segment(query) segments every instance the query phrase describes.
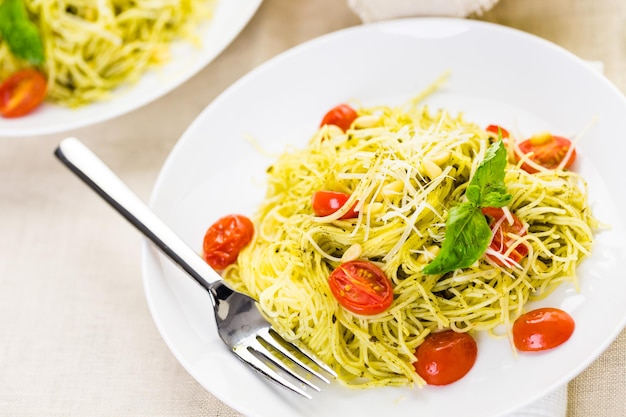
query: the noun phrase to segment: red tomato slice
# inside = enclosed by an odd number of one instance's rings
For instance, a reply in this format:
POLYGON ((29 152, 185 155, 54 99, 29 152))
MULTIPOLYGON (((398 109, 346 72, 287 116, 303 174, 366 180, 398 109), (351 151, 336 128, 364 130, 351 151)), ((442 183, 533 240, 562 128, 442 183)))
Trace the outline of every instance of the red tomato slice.
POLYGON ((229 215, 219 219, 219 220, 209 227, 204 237, 203 246, 203 256, 207 263, 213 268, 220 271, 235 262, 239 253, 252 239, 254 232, 254 226, 251 220, 242 215, 229 215))
MULTIPOLYGON (((549 169, 556 169, 567 155, 568 151, 572 145, 570 140, 566 138, 545 133, 546 134, 538 134, 520 143, 519 148, 523 154, 533 153, 529 155, 529 159, 537 164, 549 169)), ((568 168, 573 164, 576 158, 576 152, 573 148, 569 158, 563 167, 568 168)), ((539 171, 528 164, 523 163, 521 168, 530 173, 535 173, 539 171)), ((518 160, 521 159, 518 155, 518 160)))
MULTIPOLYGON (((331 191, 318 191, 313 194, 312 201, 312 207, 315 214, 321 217, 331 215, 343 207, 350 197, 350 195, 346 193, 331 191)), ((340 219, 349 219, 358 217, 358 213, 353 207, 344 214, 340 219)))
POLYGON ((509 220, 504 215, 504 210, 501 208, 487 207, 482 209, 482 213, 490 218, 489 224, 493 234, 492 240, 489 246, 490 249, 503 255, 514 245, 514 249, 510 252, 505 260, 500 257, 486 253, 488 257, 497 264, 504 267, 510 268, 512 265, 508 260, 518 263, 528 255, 528 248, 522 244, 516 244, 515 240, 507 235, 513 234, 520 236, 527 235, 521 220, 515 214, 511 213, 513 220, 513 224, 509 224, 509 220), (498 229, 494 232, 494 227, 498 229))
POLYGON ((514 343, 517 349, 524 351, 538 351, 550 349, 560 345, 568 340, 573 333, 575 326, 573 318, 566 312, 556 308, 540 308, 524 314, 515 321, 512 328, 514 343))
POLYGON ((509 132, 505 129, 498 125, 496 125, 492 124, 492 125, 487 126, 486 131, 491 132, 497 135, 500 131, 501 133, 501 137, 504 138, 509 138, 510 136, 509 132))
POLYGON ((372 315, 380 313, 386 310, 391 304, 393 300, 393 291, 392 284, 383 271, 374 264, 368 261, 360 261, 356 260, 340 264, 329 276, 329 285, 332 293, 339 303, 348 310, 354 313, 364 315, 372 315))
POLYGON ((346 104, 341 104, 331 109, 331 110, 326 113, 321 122, 320 126, 329 125, 327 124, 335 125, 342 129, 344 132, 349 129, 353 121, 357 118, 358 114, 353 108, 346 104))
POLYGON ((466 375, 472 369, 477 357, 477 345, 474 339, 468 333, 458 333, 451 330, 435 333, 428 335, 422 344, 417 348, 416 353, 417 360, 414 364, 417 373, 430 385, 446 385, 457 381, 466 375))
POLYGON ((13 74, 6 79, 0 86, 0 113, 3 117, 10 118, 21 117, 31 112, 42 103, 45 97, 47 83, 45 77, 39 72, 34 69, 24 69, 13 74))

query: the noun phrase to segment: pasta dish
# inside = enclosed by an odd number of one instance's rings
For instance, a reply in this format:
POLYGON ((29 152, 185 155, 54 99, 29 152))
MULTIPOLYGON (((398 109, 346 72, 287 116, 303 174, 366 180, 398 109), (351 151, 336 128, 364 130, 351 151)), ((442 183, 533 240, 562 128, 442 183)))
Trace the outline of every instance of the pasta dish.
MULTIPOLYGON (((66 106, 75 107, 97 100, 105 99, 114 88, 124 83, 133 83, 151 66, 167 61, 170 42, 177 38, 193 39, 193 31, 199 22, 210 17, 214 0, 141 0, 137 1, 117 0, 23 0, 30 18, 38 28, 43 45, 45 59, 41 65, 41 69, 47 79, 47 99, 66 106)), ((8 44, 0 39, 0 79, 4 79, 14 72, 31 65, 13 54, 8 44)))
POLYGON ((323 124, 304 149, 289 149, 267 169, 267 194, 254 219, 255 237, 239 254, 236 262, 224 269, 223 276, 234 288, 254 296, 279 332, 289 340, 300 341, 338 371, 341 382, 354 387, 422 385, 425 381, 415 372, 416 350, 430 334, 447 329, 469 334, 485 330, 498 337, 511 337, 507 329, 525 310, 525 303, 545 296, 564 281, 576 282, 576 267, 590 253, 594 232, 599 226, 588 207, 586 184, 580 175, 563 167, 527 169, 535 164, 526 157, 513 158, 519 146, 500 131, 490 131, 445 110, 434 111, 413 101, 398 107, 379 106, 359 108, 357 117, 345 130, 331 124, 323 124), (379 312, 360 314, 343 307, 329 284, 329 278, 340 265, 353 260, 365 260, 379 267, 390 280, 393 294, 389 307, 379 312), (449 218, 459 206, 478 212, 472 219, 486 219, 489 246, 465 265, 436 269, 451 227, 449 218), (466 205, 472 200, 474 181, 486 171, 485 162, 496 155, 494 146, 502 142, 502 190, 498 191, 497 209, 486 205, 495 198, 492 184, 487 184, 480 204, 466 205), (321 190, 330 190, 347 195, 344 205, 330 214, 316 214, 311 197, 321 190))

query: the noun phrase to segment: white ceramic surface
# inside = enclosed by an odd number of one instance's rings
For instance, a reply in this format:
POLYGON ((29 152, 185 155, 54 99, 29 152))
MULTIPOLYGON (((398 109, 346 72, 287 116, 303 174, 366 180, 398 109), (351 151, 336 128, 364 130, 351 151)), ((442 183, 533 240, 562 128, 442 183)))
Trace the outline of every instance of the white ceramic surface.
POLYGON ((417 94, 445 71, 451 71, 448 83, 425 101, 433 107, 445 107, 483 125, 494 122, 507 127, 519 138, 544 129, 564 135, 585 134, 577 145, 579 157, 574 167, 588 179, 590 200, 596 216, 612 228, 598 235, 592 257, 580 266, 580 290, 566 284, 539 304, 563 308, 575 318, 577 328, 572 338, 561 347, 544 353, 515 355, 506 340, 478 334, 479 356, 474 369, 461 381, 445 387, 371 389, 366 391, 349 390, 336 383, 307 401, 263 380, 239 361, 223 345, 216 333, 209 298, 197 285, 147 244, 143 250, 143 265, 146 296, 159 331, 176 358, 206 389, 245 415, 263 417, 351 415, 360 416, 497 417, 516 410, 571 380, 603 351, 624 326, 626 319, 626 275, 620 261, 626 258, 626 233, 620 209, 626 205, 626 188, 621 173, 626 144, 617 133, 626 131, 626 99, 609 81, 573 55, 542 39, 508 28, 470 20, 427 18, 401 20, 356 27, 318 38, 293 49, 264 64, 228 88, 192 124, 168 157, 155 187, 151 205, 191 245, 200 252, 204 231, 217 217, 235 212, 251 215, 264 193, 264 171, 273 159, 262 155, 253 142, 276 154, 288 144, 303 146, 316 129, 324 112, 340 102, 355 98, 366 104, 397 104, 417 94))
POLYGON ((98 123, 132 111, 166 94, 193 76, 219 55, 235 38, 254 15, 262 0, 221 0, 217 2, 212 19, 199 25, 198 32, 201 42, 200 47, 181 40, 173 43, 171 49, 171 60, 162 66, 151 69, 145 73, 137 83, 122 86, 113 92, 111 97, 104 101, 94 103, 74 109, 46 103, 27 116, 13 119, 0 118, 0 137, 11 137, 43 135, 65 131, 98 123))

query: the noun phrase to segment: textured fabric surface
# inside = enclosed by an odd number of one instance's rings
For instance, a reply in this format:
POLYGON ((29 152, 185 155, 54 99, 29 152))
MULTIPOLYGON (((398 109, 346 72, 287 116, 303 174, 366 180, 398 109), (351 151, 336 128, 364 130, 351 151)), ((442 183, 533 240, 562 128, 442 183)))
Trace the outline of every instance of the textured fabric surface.
POLYGON ((411 16, 433 16, 456 17, 466 17, 470 15, 479 15, 490 9, 496 4, 498 0, 451 0, 443 1, 421 0, 348 0, 349 7, 365 22, 371 22, 389 19, 411 16))
MULTIPOLYGON (((139 234, 51 156, 61 138, 76 135, 113 168, 141 197, 147 200, 163 162, 182 133, 203 108, 233 82, 274 55, 309 39, 345 27, 361 24, 344 0, 265 0, 254 19, 226 51, 194 78, 161 99, 127 115, 93 126, 62 134, 28 138, 0 138, 0 396, 0 417, 103 417, 107 416, 186 417, 240 416, 201 387, 176 360, 160 336, 151 317, 142 288, 139 234)), ((626 92, 626 3, 622 0, 502 0, 480 18, 531 32, 557 43, 585 59, 603 62, 606 76, 626 92)), ((567 417, 626 417, 626 332, 622 332, 614 343, 568 386, 567 417)))
POLYGON ((567 387, 563 386, 545 396, 529 405, 528 405, 517 411, 507 415, 506 417, 565 417, 567 413, 567 408, 568 398, 567 387))

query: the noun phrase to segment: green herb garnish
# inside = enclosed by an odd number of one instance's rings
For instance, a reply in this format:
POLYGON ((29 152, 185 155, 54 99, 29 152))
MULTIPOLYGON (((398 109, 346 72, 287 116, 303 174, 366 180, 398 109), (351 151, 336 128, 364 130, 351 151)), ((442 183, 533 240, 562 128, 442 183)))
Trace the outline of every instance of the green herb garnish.
POLYGON ((42 43, 38 28, 34 23, 30 21, 26 8, 22 0, 4 0, 0 5, 0 35, 7 43, 10 50, 17 57, 23 59, 34 65, 38 65, 44 62, 44 52, 42 43))
POLYGON ((476 171, 466 191, 466 197, 473 205, 479 208, 486 207, 503 207, 512 199, 511 195, 507 193, 506 186, 504 182, 505 174, 505 170, 507 163, 507 153, 503 143, 500 139, 488 148, 484 159, 476 171))
POLYGON ((491 230, 481 210, 484 207, 504 207, 513 197, 507 193, 504 181, 507 155, 503 142, 500 140, 490 146, 484 159, 479 166, 470 182, 465 195, 468 201, 455 206, 450 210, 446 224, 446 231, 441 249, 433 261, 422 270, 424 274, 439 274, 470 266, 483 255, 491 239, 491 230))

